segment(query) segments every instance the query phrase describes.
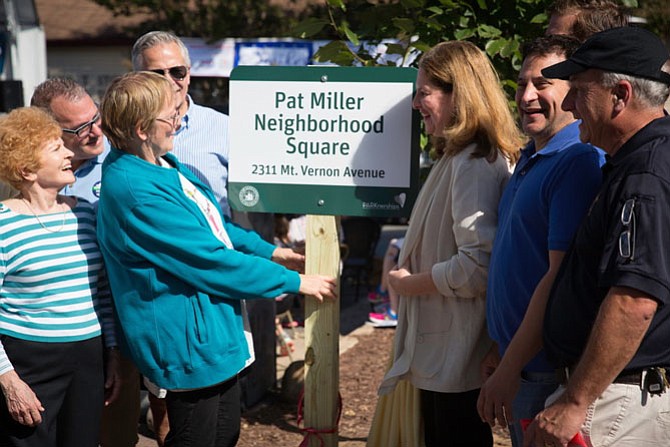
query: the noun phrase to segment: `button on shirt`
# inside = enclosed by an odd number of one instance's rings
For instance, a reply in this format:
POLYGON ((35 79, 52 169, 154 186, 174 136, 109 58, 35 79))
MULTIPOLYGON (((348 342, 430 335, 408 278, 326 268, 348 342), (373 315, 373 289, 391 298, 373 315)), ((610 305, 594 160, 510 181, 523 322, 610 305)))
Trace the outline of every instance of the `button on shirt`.
POLYGON ((603 167, 603 183, 585 219, 579 228, 561 266, 547 305, 544 324, 544 347, 551 362, 557 367, 571 366, 577 363, 584 349, 600 307, 610 288, 617 286, 634 288, 657 300, 659 305, 641 345, 625 370, 634 370, 655 365, 670 365, 670 256, 670 150, 670 116, 653 121, 628 140, 603 167), (623 218, 622 213, 625 202, 634 200, 633 213, 623 218), (630 246, 622 249, 620 241, 626 231, 630 246))
POLYGON ((229 155, 228 116, 213 109, 197 105, 188 97, 189 107, 174 138, 173 154, 204 183, 210 187, 224 214, 231 216, 227 196, 228 163, 229 155))

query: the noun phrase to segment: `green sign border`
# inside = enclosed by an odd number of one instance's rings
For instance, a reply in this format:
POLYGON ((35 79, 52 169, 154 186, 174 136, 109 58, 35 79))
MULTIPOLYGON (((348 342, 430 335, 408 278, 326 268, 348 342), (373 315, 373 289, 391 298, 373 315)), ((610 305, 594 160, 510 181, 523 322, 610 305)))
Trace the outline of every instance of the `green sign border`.
MULTIPOLYGON (((298 185, 264 183, 230 182, 228 188, 228 196, 230 204, 235 210, 249 212, 268 212, 300 214, 342 215, 380 217, 408 217, 419 191, 420 115, 413 110, 411 126, 410 186, 405 188, 354 186, 298 185), (245 197, 243 204, 241 195, 245 197)), ((322 66, 298 67, 238 66, 231 72, 230 81, 265 81, 269 82, 282 81, 309 82, 408 82, 412 84, 412 97, 415 92, 416 69, 408 67, 344 67, 322 66)), ((230 104, 230 114, 234 115, 234 104, 230 104)), ((247 146, 244 150, 254 150, 247 146)), ((232 82, 230 88, 235 89, 232 82)))

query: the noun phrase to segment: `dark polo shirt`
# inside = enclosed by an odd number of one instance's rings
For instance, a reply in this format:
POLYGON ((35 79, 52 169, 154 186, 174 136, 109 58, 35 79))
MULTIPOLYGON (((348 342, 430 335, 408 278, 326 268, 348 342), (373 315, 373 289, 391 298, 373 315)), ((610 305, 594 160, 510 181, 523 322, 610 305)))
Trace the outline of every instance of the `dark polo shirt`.
POLYGON ((550 295, 544 321, 544 346, 550 361, 556 367, 572 366, 577 363, 583 351, 601 304, 610 288, 621 285, 639 290, 658 301, 658 309, 638 351, 623 371, 631 371, 645 367, 670 365, 670 264, 670 116, 653 121, 628 140, 603 167, 603 184, 578 230, 564 259, 550 295), (624 205, 628 200, 628 211, 632 208, 632 215, 622 216, 624 205))

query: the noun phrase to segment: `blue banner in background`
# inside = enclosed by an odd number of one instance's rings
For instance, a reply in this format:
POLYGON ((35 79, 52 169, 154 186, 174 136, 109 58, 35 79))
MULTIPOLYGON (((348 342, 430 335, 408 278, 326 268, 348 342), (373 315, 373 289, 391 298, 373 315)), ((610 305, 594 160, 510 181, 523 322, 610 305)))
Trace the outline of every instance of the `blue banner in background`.
POLYGON ((235 44, 235 51, 234 66, 246 65, 263 66, 306 66, 312 63, 313 49, 313 43, 301 41, 291 42, 284 41, 280 42, 242 41, 235 44))

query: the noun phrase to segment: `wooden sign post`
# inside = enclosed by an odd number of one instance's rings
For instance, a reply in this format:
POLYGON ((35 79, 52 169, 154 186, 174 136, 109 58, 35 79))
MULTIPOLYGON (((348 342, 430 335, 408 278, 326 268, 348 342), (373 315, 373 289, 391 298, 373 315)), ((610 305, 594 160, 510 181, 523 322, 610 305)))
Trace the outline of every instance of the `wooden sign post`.
MULTIPOLYGON (((304 427, 315 431, 313 436, 308 433, 309 447, 317 447, 321 445, 318 437, 322 438, 326 447, 336 446, 338 438, 338 422, 340 410, 339 393, 339 362, 340 286, 338 281, 335 300, 325 300, 321 302, 312 297, 306 297, 305 306, 305 340, 304 427)), ((306 229, 306 264, 305 273, 310 274, 321 274, 333 277, 339 277, 340 256, 336 220, 333 216, 308 215, 306 229)))

